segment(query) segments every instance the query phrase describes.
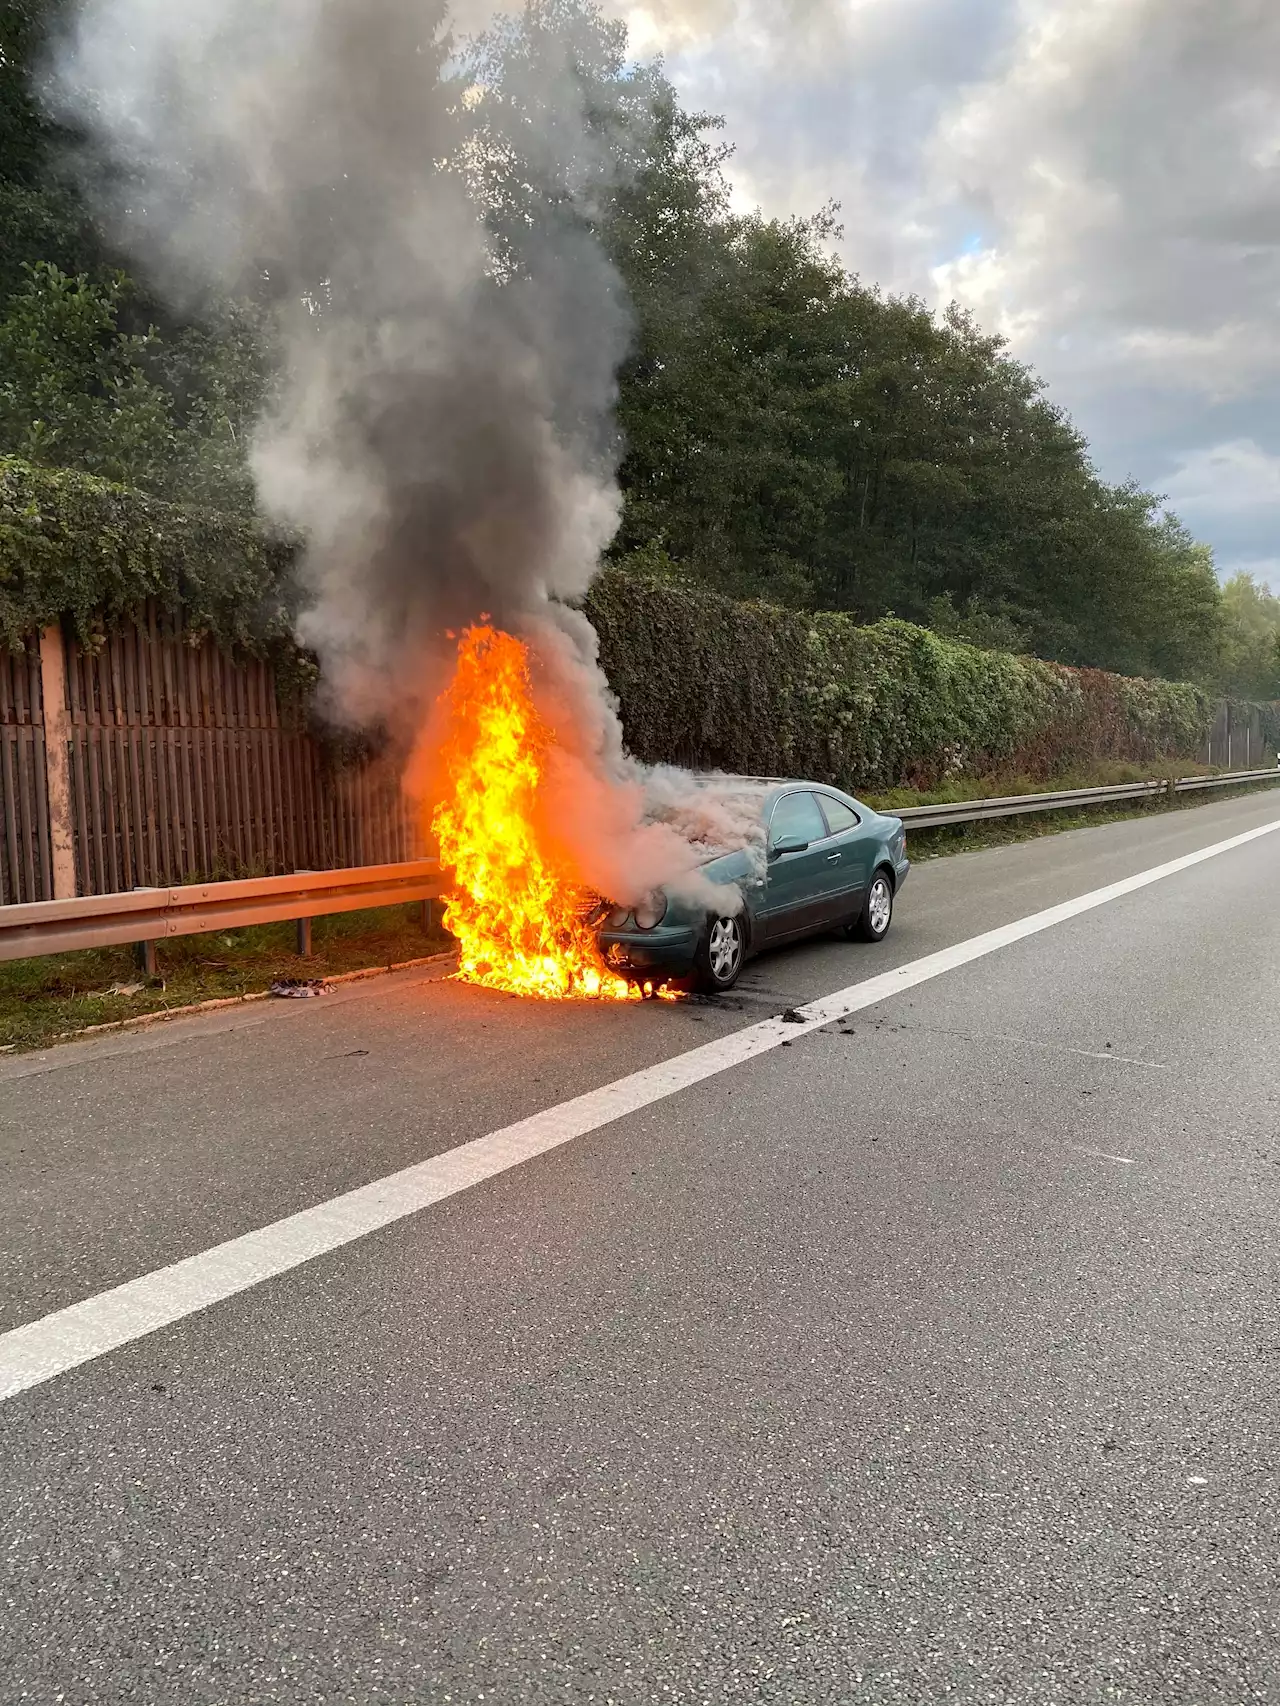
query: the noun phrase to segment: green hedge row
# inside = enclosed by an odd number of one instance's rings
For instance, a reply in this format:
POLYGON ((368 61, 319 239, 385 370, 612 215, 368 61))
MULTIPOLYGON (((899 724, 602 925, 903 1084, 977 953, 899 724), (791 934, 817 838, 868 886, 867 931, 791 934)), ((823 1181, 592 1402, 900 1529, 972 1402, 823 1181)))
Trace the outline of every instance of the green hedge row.
POLYGON ((1187 684, 1131 679, 980 650, 895 619, 863 627, 841 614, 805 614, 766 605, 739 603, 675 581, 648 579, 615 569, 599 577, 586 604, 601 641, 601 661, 621 705, 629 745, 641 758, 751 774, 804 775, 854 788, 931 787, 951 776, 1002 770, 1046 777, 1098 758, 1141 761, 1194 757, 1202 751, 1217 705, 1208 693, 1187 684))
POLYGON ((295 547, 286 540, 266 538, 244 521, 217 512, 183 508, 74 472, 36 467, 13 458, 0 457, 0 641, 15 650, 29 633, 67 615, 85 642, 131 614, 148 598, 183 614, 194 637, 208 633, 229 649, 263 655, 290 641, 297 607, 290 565, 295 547))
MULTIPOLYGON (((864 628, 847 617, 735 602, 676 580, 614 568, 596 580, 587 602, 631 747, 643 759, 754 774, 803 774, 863 789, 932 785, 950 776, 1004 769, 1045 777, 1098 758, 1143 761, 1194 757, 1201 750, 1216 707, 1208 693, 1184 684, 1130 679, 979 650, 894 619, 864 628)), ((0 458, 0 642, 16 648, 34 630, 68 615, 86 642, 128 616, 148 597, 183 615, 193 635, 209 634, 229 649, 273 656, 298 686, 307 684, 308 664, 290 643, 298 594, 289 569, 296 544, 263 535, 238 518, 171 505, 85 476, 0 458)), ((1263 708, 1268 740, 1280 741, 1276 707, 1263 708)))

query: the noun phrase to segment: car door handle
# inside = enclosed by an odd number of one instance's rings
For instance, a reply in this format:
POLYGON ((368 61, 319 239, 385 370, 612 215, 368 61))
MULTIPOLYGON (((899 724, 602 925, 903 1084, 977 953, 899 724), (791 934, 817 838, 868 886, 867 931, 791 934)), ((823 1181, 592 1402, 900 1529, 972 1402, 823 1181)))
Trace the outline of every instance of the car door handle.
POLYGON ((841 852, 838 850, 827 855, 827 862, 836 862, 840 860, 841 856, 841 852))

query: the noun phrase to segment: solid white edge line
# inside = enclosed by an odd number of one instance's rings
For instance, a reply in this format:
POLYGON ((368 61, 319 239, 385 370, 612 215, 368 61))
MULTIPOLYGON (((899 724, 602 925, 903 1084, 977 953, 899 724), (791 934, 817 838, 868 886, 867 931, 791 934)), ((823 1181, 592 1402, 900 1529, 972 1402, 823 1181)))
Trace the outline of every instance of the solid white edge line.
POLYGON ((804 1005, 800 1023, 769 1019, 632 1074, 415 1165, 0 1335, 0 1402, 352 1242, 730 1068, 941 975, 1279 830, 1279 819, 943 949, 804 1005))

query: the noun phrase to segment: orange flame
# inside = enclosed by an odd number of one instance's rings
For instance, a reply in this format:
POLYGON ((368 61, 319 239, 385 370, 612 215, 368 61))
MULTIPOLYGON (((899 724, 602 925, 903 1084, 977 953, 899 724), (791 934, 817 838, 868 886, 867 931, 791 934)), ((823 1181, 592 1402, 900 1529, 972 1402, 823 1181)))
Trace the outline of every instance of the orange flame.
POLYGON ((442 701, 447 726, 441 755, 445 793, 432 818, 441 866, 451 881, 444 922, 460 944, 459 977, 502 991, 539 997, 628 999, 636 993, 623 978, 606 969, 571 874, 558 866, 539 843, 536 806, 553 736, 539 716, 533 700, 527 648, 520 640, 489 625, 471 627, 461 636, 456 674, 442 701))

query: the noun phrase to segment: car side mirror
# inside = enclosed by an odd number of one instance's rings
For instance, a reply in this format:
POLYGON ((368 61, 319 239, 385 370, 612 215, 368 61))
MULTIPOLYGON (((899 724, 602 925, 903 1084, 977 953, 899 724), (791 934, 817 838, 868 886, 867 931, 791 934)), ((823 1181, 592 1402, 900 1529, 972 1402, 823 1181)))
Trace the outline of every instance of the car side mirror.
POLYGON ((774 844, 770 851, 770 857, 776 858, 786 854, 806 852, 810 844, 808 841, 796 836, 783 838, 774 844))

